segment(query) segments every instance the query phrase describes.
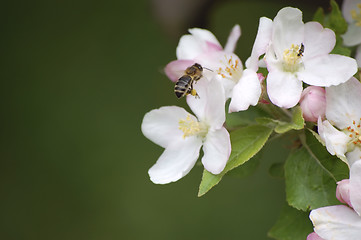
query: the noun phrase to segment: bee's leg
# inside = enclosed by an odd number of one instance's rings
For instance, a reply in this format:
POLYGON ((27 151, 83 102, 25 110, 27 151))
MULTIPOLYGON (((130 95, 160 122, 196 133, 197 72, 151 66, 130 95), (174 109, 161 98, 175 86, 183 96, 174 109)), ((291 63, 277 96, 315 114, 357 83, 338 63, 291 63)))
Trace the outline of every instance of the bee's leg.
POLYGON ((193 96, 195 96, 195 98, 200 98, 195 89, 191 89, 190 95, 191 94, 193 96))

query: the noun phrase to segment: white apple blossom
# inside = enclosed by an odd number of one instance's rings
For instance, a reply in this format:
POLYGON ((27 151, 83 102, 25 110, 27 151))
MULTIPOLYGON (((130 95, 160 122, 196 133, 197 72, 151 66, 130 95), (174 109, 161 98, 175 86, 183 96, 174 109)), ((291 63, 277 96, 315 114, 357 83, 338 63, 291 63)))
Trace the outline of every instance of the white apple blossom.
POLYGON ((330 206, 312 210, 310 214, 310 218, 314 226, 314 230, 320 238, 327 240, 337 239, 338 240, 361 240, 361 159, 351 165, 350 172, 350 177, 349 181, 344 181, 337 186, 338 192, 342 192, 342 194, 338 193, 337 196, 342 203, 347 198, 349 202, 349 206, 342 205, 330 206))
POLYGON ((258 56, 265 54, 264 59, 269 73, 267 77, 267 90, 270 100, 279 107, 290 108, 294 106, 299 102, 303 88, 302 82, 316 86, 326 86, 337 85, 346 81, 357 72, 357 64, 355 60, 345 56, 334 54, 329 54, 334 47, 336 41, 334 32, 330 29, 324 28, 317 22, 302 23, 302 12, 298 9, 290 7, 285 7, 279 11, 273 22, 269 19, 263 17, 263 21, 268 21, 262 30, 257 34, 262 34, 262 40, 259 45, 255 45, 253 51, 258 56))
POLYGON ((203 97, 196 99, 192 96, 188 96, 187 100, 190 107, 196 116, 192 115, 182 108, 175 106, 168 106, 153 110, 147 113, 144 117, 141 128, 144 135, 155 143, 166 149, 154 165, 148 171, 151 181, 158 184, 164 184, 176 181, 186 175, 194 166, 199 156, 199 151, 203 144, 203 155, 202 162, 206 170, 214 174, 219 174, 224 168, 228 160, 231 150, 231 145, 228 131, 223 126, 225 119, 224 98, 224 93, 219 79, 213 79, 209 82, 203 81, 199 81, 195 87, 197 91, 203 97))
POLYGON ((210 79, 215 75, 221 76, 226 99, 232 98, 229 109, 230 112, 246 110, 251 105, 257 105, 261 92, 261 85, 256 72, 252 69, 244 69, 241 61, 238 56, 233 53, 235 49, 237 41, 241 34, 240 25, 236 25, 232 30, 224 50, 214 35, 208 30, 196 28, 189 29, 190 35, 186 35, 182 36, 179 42, 176 53, 178 59, 169 63, 165 68, 165 72, 172 81, 177 81, 187 67, 195 63, 199 63, 206 68, 203 72, 205 78, 210 79))
POLYGON ((322 140, 324 141, 327 149, 332 155, 337 155, 342 159, 346 158, 349 166, 354 162, 361 159, 361 83, 354 77, 345 83, 339 85, 326 88, 326 120, 322 122, 321 118, 318 121, 318 131, 322 140))
POLYGON ((345 19, 348 23, 348 28, 347 32, 343 35, 344 44, 347 46, 358 46, 357 48, 355 57, 359 66, 361 66, 361 0, 344 0, 343 3, 342 8, 342 12, 345 19))

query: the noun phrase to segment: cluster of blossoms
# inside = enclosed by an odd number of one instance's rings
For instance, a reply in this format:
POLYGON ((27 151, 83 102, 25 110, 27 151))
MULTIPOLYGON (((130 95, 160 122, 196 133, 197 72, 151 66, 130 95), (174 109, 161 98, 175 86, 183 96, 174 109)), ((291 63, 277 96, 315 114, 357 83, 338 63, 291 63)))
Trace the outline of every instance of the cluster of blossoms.
POLYGON ((357 49, 356 60, 346 56, 331 53, 336 43, 335 33, 317 22, 302 22, 302 13, 299 9, 288 7, 281 9, 273 20, 265 17, 260 18, 258 31, 251 54, 245 63, 245 68, 239 57, 234 53, 241 31, 238 25, 233 28, 224 49, 212 33, 204 29, 194 28, 189 30, 190 34, 182 36, 176 50, 177 60, 170 62, 165 69, 165 73, 173 82, 177 82, 187 68, 197 63, 204 67, 202 78, 193 84, 199 98, 187 94, 186 101, 194 115, 177 106, 166 106, 146 113, 141 126, 143 134, 152 141, 166 149, 149 171, 150 180, 158 184, 165 184, 179 180, 191 170, 199 158, 201 146, 203 146, 202 164, 207 171, 216 175, 223 171, 231 153, 230 134, 224 125, 227 113, 245 111, 252 105, 262 104, 273 105, 285 111, 299 105, 306 121, 317 123, 319 135, 330 154, 338 156, 350 167, 350 179, 339 182, 337 188, 337 198, 348 205, 330 206, 312 210, 310 216, 313 223, 315 232, 309 235, 307 239, 361 239, 361 84, 354 76, 358 70, 357 61, 361 66, 361 1, 345 0, 343 11, 346 20, 350 22, 349 29, 344 36, 344 43, 348 46, 360 45, 357 49), (268 73, 265 77, 259 72, 259 68, 266 68, 268 73), (226 103, 229 99, 228 110, 226 103))

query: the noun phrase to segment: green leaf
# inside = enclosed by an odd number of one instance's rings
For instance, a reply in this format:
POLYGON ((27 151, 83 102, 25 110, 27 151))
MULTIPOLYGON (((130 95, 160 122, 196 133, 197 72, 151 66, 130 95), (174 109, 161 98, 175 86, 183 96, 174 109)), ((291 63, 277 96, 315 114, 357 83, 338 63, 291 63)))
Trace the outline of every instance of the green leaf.
POLYGON ((344 19, 337 3, 335 0, 331 0, 330 3, 332 9, 329 18, 329 27, 333 30, 335 31, 336 35, 344 34, 347 30, 348 25, 347 24, 346 20, 344 19))
POLYGON ((251 106, 247 111, 242 111, 238 112, 228 113, 226 117, 226 125, 228 129, 231 128, 237 128, 241 126, 250 125, 255 123, 255 118, 267 116, 269 115, 266 113, 260 108, 256 106, 256 107, 251 106))
POLYGON ((305 123, 302 115, 302 111, 300 107, 295 107, 293 111, 292 118, 291 122, 286 122, 269 118, 264 118, 266 117, 261 118, 257 118, 256 120, 259 124, 274 128, 274 131, 281 134, 291 130, 299 130, 304 128, 305 123))
POLYGON ((228 177, 229 176, 240 178, 244 178, 254 173, 257 169, 260 163, 260 157, 261 155, 259 151, 253 158, 243 164, 233 169, 226 173, 228 177))
POLYGON ((340 180, 348 177, 348 166, 336 157, 329 154, 326 150, 311 133, 307 131, 306 134, 306 140, 302 142, 303 146, 300 148, 291 152, 285 163, 286 198, 289 205, 304 211, 330 205, 335 205, 339 203, 335 196, 336 182, 340 180))
POLYGON ((282 210, 281 214, 275 225, 272 227, 268 233, 269 237, 279 240, 305 240, 309 233, 313 232, 313 227, 311 222, 309 219, 309 213, 305 212, 299 211, 287 205, 285 205, 282 210))
POLYGON ((315 13, 313 19, 313 21, 316 21, 322 24, 324 23, 325 16, 323 8, 319 7, 315 13))
POLYGON ((232 151, 230 157, 226 166, 224 170, 220 174, 216 175, 211 174, 206 170, 204 170, 201 183, 199 189, 198 195, 199 197, 203 195, 209 191, 213 187, 218 184, 224 175, 231 170, 243 164, 254 156, 258 152, 260 151, 268 139, 271 133, 272 133, 272 129, 265 126, 259 125, 253 125, 247 127, 241 128, 230 133, 232 147, 232 151))

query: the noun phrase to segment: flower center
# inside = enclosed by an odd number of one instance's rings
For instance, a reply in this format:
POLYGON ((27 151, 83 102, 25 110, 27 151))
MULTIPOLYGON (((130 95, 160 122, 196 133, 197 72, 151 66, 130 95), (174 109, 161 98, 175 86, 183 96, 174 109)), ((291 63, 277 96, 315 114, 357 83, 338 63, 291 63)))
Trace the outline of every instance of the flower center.
POLYGON ((301 66, 301 62, 302 62, 301 58, 303 55, 304 47, 302 43, 301 46, 292 44, 290 48, 283 51, 283 67, 284 71, 289 72, 296 72, 299 68, 301 66))
POLYGON ((219 69, 215 71, 224 78, 230 79, 231 80, 237 83, 240 78, 241 78, 243 71, 243 67, 238 58, 234 59, 231 55, 230 57, 225 56, 225 61, 221 60, 221 65, 224 67, 219 67, 219 69))
POLYGON ((361 4, 359 4, 361 3, 357 4, 358 11, 355 9, 351 10, 350 13, 352 18, 355 22, 356 25, 361 27, 361 4))
POLYGON ((179 122, 179 127, 178 127, 184 134, 183 133, 183 138, 190 136, 199 136, 204 137, 207 131, 207 127, 203 123, 193 120, 189 114, 186 118, 187 119, 180 119, 179 122))
POLYGON ((356 125, 356 121, 353 121, 353 124, 345 129, 344 128, 344 133, 346 133, 349 137, 350 139, 348 144, 347 145, 347 149, 348 151, 352 151, 355 147, 361 147, 361 127, 360 123, 361 121, 361 117, 360 120, 356 125))

